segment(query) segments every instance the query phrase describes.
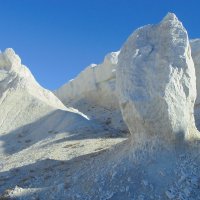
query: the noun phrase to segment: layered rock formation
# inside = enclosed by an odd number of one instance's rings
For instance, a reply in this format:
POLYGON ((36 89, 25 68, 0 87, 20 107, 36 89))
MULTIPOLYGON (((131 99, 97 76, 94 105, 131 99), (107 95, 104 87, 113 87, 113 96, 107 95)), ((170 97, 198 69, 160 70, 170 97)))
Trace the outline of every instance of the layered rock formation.
POLYGON ((158 25, 148 25, 138 29, 130 36, 122 48, 118 58, 117 73, 116 79, 119 96, 120 105, 123 117, 129 128, 134 138, 139 139, 153 135, 163 136, 168 139, 176 139, 180 140, 192 137, 195 129, 193 113, 193 109, 196 96, 196 84, 195 71, 193 61, 191 55, 187 32, 181 23, 174 14, 169 13, 158 25))

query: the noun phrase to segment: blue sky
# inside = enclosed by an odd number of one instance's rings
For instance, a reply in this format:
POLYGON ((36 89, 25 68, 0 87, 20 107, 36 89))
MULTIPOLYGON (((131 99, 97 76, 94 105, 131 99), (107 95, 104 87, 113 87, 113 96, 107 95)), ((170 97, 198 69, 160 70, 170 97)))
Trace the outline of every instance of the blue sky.
POLYGON ((55 89, 74 77, 82 70, 91 63, 100 63, 108 52, 118 50, 122 45, 130 34, 137 28, 144 25, 158 22, 165 16, 167 12, 174 12, 183 23, 188 31, 190 38, 195 38, 200 37, 200 27, 199 23, 200 17, 200 0, 0 0, 0 49, 3 50, 8 47, 12 47, 21 58, 23 64, 28 66, 39 83, 46 88, 51 89, 55 89))

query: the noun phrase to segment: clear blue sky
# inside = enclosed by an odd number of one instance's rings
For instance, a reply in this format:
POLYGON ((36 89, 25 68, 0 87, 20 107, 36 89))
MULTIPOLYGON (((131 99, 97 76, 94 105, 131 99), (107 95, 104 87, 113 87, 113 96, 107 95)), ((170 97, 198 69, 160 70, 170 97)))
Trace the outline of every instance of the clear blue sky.
POLYGON ((200 0, 0 0, 0 49, 3 50, 8 47, 12 47, 21 58, 23 63, 28 66, 39 83, 46 88, 51 89, 57 88, 75 76, 82 70, 91 63, 100 63, 108 52, 118 50, 130 34, 137 28, 146 24, 155 23, 159 22, 169 11, 174 12, 187 28, 190 38, 200 37, 200 0))

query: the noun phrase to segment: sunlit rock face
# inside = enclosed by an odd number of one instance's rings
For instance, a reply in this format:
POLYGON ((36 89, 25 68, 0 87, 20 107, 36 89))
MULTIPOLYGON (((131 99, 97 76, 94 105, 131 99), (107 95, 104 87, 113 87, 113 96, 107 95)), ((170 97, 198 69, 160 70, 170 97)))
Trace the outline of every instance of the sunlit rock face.
POLYGON ((70 105, 72 101, 74 103, 80 101, 84 101, 90 104, 94 104, 111 109, 118 108, 118 102, 116 97, 115 99, 115 73, 116 65, 118 61, 118 56, 119 52, 112 52, 105 56, 103 63, 99 64, 92 64, 85 69, 76 77, 65 84, 54 92, 65 105, 70 105))
POLYGON ((66 106, 70 106, 77 109, 88 116, 91 119, 93 119, 108 126, 113 130, 114 129, 118 132, 128 132, 125 124, 123 121, 117 98, 116 91, 116 67, 118 60, 118 56, 119 52, 111 52, 105 56, 104 61, 100 64, 92 64, 85 69, 72 80, 68 82, 54 92, 54 93, 66 106))
POLYGON ((193 61, 194 61, 196 77, 197 96, 195 103, 194 113, 195 115, 195 122, 198 129, 199 131, 200 129, 200 39, 193 39, 195 40, 190 40, 191 49, 193 61))
POLYGON ((194 65, 192 58, 187 32, 181 23, 174 14, 169 13, 158 25, 147 25, 136 30, 128 39, 122 48, 118 58, 118 63, 117 68, 116 79, 120 105, 123 117, 132 135, 136 139, 141 139, 147 135, 156 135, 170 139, 187 139, 191 138, 195 129, 193 112, 196 95, 196 81, 194 65))
POLYGON ((32 126, 34 126, 30 124, 36 124, 32 130, 36 130, 39 134, 42 133, 41 135, 48 131, 49 128, 64 128, 72 124, 73 119, 78 119, 81 123, 81 121, 85 122, 87 120, 79 112, 73 109, 65 107, 61 101, 50 91, 45 89, 39 85, 28 68, 22 64, 19 56, 15 53, 13 49, 9 48, 0 54, 0 135, 8 133, 12 131, 22 130, 22 132, 26 132, 32 126))

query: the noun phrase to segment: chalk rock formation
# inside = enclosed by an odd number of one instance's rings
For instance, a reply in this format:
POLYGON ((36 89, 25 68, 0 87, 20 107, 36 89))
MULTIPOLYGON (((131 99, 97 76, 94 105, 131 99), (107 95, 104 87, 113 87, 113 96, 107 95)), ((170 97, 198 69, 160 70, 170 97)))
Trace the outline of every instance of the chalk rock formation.
POLYGON ((196 83, 197 93, 197 97, 195 103, 194 113, 195 117, 195 122, 198 129, 199 131, 200 129, 200 39, 193 39, 195 40, 190 40, 190 41, 192 56, 194 62, 196 77, 196 83))
MULTIPOLYGON (((15 54, 14 50, 10 49, 6 49, 4 53, 0 53, 0 119, 0 133, 7 133, 18 128, 22 128, 27 129, 27 126, 32 123, 38 121, 38 125, 46 126, 46 133, 52 127, 56 128, 60 127, 64 127, 71 123, 75 118, 87 121, 78 111, 72 109, 66 108, 58 98, 51 92, 41 87, 36 81, 27 67, 21 64, 21 61, 18 55, 15 54), (43 121, 43 123, 39 123, 39 120, 43 121)), ((38 128, 34 127, 32 130, 38 128)))
POLYGON ((90 119, 94 119, 99 121, 112 127, 119 131, 122 130, 127 130, 127 128, 123 121, 120 110, 116 93, 116 65, 118 61, 118 56, 119 52, 113 52, 106 55, 103 63, 98 65, 92 64, 83 71, 74 79, 64 85, 53 93, 67 106, 70 106, 77 109, 88 116, 90 119))
POLYGON ((196 81, 197 95, 195 104, 200 104, 200 39, 193 39, 195 40, 190 40, 191 51, 194 64, 195 68, 196 77, 196 81))
POLYGON ((181 23, 174 14, 169 13, 158 25, 148 25, 138 29, 130 36, 122 48, 118 60, 116 82, 117 80, 117 88, 119 96, 120 105, 124 120, 127 124, 130 131, 135 139, 141 139, 145 136, 150 135, 154 135, 163 136, 168 139, 187 139, 192 137, 193 129, 196 130, 194 124, 193 109, 196 96, 195 71, 190 49, 187 32, 181 23))
POLYGON ((106 56, 103 63, 99 65, 93 64, 89 66, 83 71, 74 79, 67 83, 57 90, 55 92, 56 95, 61 99, 63 103, 68 104, 73 101, 77 102, 81 99, 83 99, 88 102, 92 104, 96 104, 109 108, 116 108, 118 104, 116 98, 113 98, 115 90, 115 83, 113 83, 113 80, 115 80, 115 68, 118 58, 118 52, 112 52, 106 56))

